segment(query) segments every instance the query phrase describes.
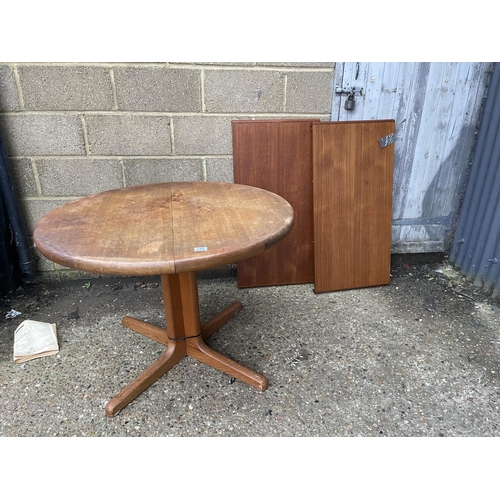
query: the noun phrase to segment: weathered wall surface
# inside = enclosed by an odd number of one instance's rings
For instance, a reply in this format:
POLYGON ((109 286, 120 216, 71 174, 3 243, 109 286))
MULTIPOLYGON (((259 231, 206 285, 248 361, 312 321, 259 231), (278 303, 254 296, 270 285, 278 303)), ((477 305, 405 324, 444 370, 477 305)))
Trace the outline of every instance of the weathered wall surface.
MULTIPOLYGON (((233 182, 231 119, 312 118, 330 120, 334 63, 298 63, 40 63, 0 63, 0 128, 7 146, 11 168, 30 234, 38 220, 50 210, 72 199, 110 189, 146 183, 189 180, 233 182)), ((54 264, 37 253, 40 279, 62 279, 80 274, 54 264)))

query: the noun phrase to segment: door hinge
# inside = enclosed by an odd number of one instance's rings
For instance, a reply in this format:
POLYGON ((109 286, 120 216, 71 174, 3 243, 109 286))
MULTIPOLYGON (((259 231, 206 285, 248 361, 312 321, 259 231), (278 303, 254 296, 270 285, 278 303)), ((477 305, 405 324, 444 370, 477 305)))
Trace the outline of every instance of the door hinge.
POLYGON ((395 142, 395 134, 393 133, 390 134, 380 139, 379 140, 379 144, 381 148, 383 148, 395 142))

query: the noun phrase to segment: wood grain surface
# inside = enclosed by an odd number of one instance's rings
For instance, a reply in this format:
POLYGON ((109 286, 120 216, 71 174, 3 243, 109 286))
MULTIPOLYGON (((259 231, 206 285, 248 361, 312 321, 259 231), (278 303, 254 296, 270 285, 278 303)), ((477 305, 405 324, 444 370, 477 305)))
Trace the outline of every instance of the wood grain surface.
POLYGON ((287 237, 267 252, 238 263, 238 287, 246 287, 306 283, 312 282, 314 278, 312 183, 312 124, 315 120, 236 120, 232 122, 234 179, 236 183, 254 186, 276 193, 284 198, 292 205, 295 215, 294 227, 287 237))
POLYGON ((180 182, 136 186, 109 191, 76 200, 53 210, 40 220, 34 231, 34 239, 38 250, 45 256, 56 263, 87 272, 128 275, 161 275, 203 269, 236 262, 262 252, 286 236, 292 227, 294 218, 292 206, 282 198, 265 190, 230 183, 180 182))
POLYGON ((382 148, 378 140, 394 133, 394 120, 373 120, 375 121, 324 122, 313 125, 314 218, 315 293, 388 284, 390 278, 392 203, 392 190, 394 143, 382 148))

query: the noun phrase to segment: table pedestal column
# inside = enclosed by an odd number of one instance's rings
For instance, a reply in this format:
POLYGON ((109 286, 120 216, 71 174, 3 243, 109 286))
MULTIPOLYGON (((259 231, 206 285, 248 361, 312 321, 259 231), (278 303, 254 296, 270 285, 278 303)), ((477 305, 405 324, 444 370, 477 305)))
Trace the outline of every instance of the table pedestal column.
POLYGON ((128 316, 123 318, 122 324, 127 327, 167 346, 167 348, 155 362, 111 400, 107 404, 105 408, 106 415, 113 417, 122 409, 186 356, 190 356, 262 391, 267 388, 268 383, 265 377, 233 361, 210 348, 204 341, 224 324, 243 307, 239 302, 234 303, 203 324, 200 324, 198 291, 195 271, 161 276, 167 329, 161 328, 128 316))

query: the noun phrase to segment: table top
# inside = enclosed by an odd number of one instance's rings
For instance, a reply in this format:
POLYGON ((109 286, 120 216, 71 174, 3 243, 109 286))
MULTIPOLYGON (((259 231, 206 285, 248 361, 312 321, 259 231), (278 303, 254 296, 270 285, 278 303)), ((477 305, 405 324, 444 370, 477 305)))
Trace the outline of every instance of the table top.
POLYGON ((278 195, 261 189, 239 184, 203 182, 175 182, 143 185, 113 190, 85 197, 68 203, 50 212, 38 222, 33 237, 37 248, 44 256, 59 264, 91 273, 128 275, 132 276, 169 274, 199 270, 237 262, 258 254, 284 238, 293 226, 294 214, 291 205, 278 195))

